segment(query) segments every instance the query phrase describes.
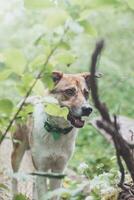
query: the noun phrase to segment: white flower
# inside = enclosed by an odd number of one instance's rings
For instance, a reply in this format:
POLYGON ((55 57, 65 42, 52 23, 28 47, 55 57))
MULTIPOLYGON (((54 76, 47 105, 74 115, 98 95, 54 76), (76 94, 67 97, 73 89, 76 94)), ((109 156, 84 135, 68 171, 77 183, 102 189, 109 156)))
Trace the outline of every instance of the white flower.
POLYGON ((88 196, 84 199, 87 200, 93 200, 95 199, 91 196, 88 196))
POLYGON ((87 169, 88 169, 88 165, 87 164, 83 162, 82 164, 81 162, 78 168, 79 173, 83 174, 82 173, 87 169))

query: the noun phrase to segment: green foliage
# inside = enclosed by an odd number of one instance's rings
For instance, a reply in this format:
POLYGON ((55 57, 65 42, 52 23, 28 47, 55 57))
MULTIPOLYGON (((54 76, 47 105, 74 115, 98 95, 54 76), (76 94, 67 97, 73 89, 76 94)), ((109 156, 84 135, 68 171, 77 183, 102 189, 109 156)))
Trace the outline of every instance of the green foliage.
MULTIPOLYGON (((29 68, 33 69, 37 69, 37 66, 39 68, 44 64, 46 57, 46 55, 44 54, 40 54, 42 55, 39 55, 32 60, 29 65, 29 68)), ((40 42, 38 41, 40 40, 36 41, 36 43, 40 42)))
POLYGON ((52 90, 54 87, 54 83, 52 77, 53 66, 54 65, 51 64, 47 65, 48 66, 44 69, 44 73, 41 79, 45 87, 49 89, 50 90, 52 90))
POLYGON ((114 6, 115 5, 120 1, 116 0, 89 0, 81 1, 83 0, 76 1, 78 0, 72 0, 73 3, 80 6, 81 7, 85 9, 86 8, 93 8, 91 9, 95 8, 93 9, 107 6, 114 6))
POLYGON ((13 200, 28 200, 28 199, 25 195, 21 194, 19 194, 15 196, 13 200))
POLYGON ((43 1, 45 0, 24 0, 24 4, 25 8, 30 9, 44 9, 53 5, 52 1, 48 0, 43 1))
POLYGON ((42 81, 46 87, 47 88, 50 90, 52 90, 54 87, 54 83, 52 79, 52 74, 50 73, 45 73, 42 79, 42 81))
POLYGON ((52 29, 61 25, 65 25, 64 24, 68 18, 69 17, 67 13, 64 9, 58 8, 49 8, 45 10, 45 16, 44 25, 49 28, 52 29))
POLYGON ((18 117, 20 118, 21 116, 21 120, 23 120, 27 119, 28 114, 31 114, 33 111, 33 106, 29 104, 25 106, 24 106, 23 110, 19 113, 18 117))
MULTIPOLYGON (((19 81, 19 82, 16 86, 16 87, 18 91, 19 95, 24 96, 28 90, 28 86, 29 88, 32 84, 34 79, 32 75, 28 73, 24 74, 23 73, 21 77, 21 81, 19 81)), ((41 90, 40 87, 39 90, 41 90)))
POLYGON ((17 49, 9 49, 5 51, 4 54, 5 63, 7 67, 11 68, 11 70, 15 73, 19 75, 22 75, 26 66, 26 60, 23 54, 17 49))
POLYGON ((9 191, 9 188, 7 187, 8 186, 2 183, 0 183, 0 190, 5 190, 9 191))
POLYGON ((0 108, 1 118, 3 113, 4 117, 6 114, 8 117, 9 113, 10 115, 13 109, 13 104, 11 100, 7 99, 0 99, 0 108))
POLYGON ((97 31, 96 30, 89 22, 85 20, 82 20, 79 22, 82 27, 84 28, 85 32, 89 34, 90 35, 96 36, 97 35, 97 31))
POLYGON ((39 95, 43 96, 44 94, 44 86, 41 80, 38 80, 33 90, 37 95, 39 95))
POLYGON ((45 112, 49 114, 49 115, 63 117, 66 119, 67 119, 68 111, 69 113, 68 108, 64 107, 61 107, 57 104, 47 103, 45 106, 45 112))
POLYGON ((78 136, 76 148, 76 152, 74 155, 74 159, 72 159, 71 164, 72 167, 80 173, 81 170, 88 178, 92 178, 96 175, 99 175, 104 172, 109 172, 111 169, 111 165, 113 169, 117 170, 116 165, 116 159, 112 145, 109 145, 105 140, 95 129, 90 126, 85 126, 80 132, 78 136), (79 168, 80 163, 85 163, 85 161, 87 166, 84 170, 84 171, 81 169, 81 165, 79 168), (86 152, 88 151, 89 153, 86 152))
POLYGON ((0 81, 3 81, 7 79, 12 72, 12 70, 8 69, 6 69, 1 72, 0 73, 0 81))
POLYGON ((63 50, 59 52, 55 55, 56 63, 58 64, 59 62, 62 66, 62 64, 68 65, 74 63, 75 59, 75 57, 72 53, 72 52, 65 50, 63 50))
MULTIPOLYGON (((106 103, 110 109, 111 113, 125 115, 132 117, 134 112, 132 93, 134 90, 133 49, 134 44, 133 39, 133 34, 134 30, 133 25, 134 18, 133 14, 134 6, 133 0, 128 0, 124 1, 118 0, 69 0, 65 1, 59 0, 55 1, 47 0, 24 0, 24 5, 22 1, 12 0, 9 2, 3 1, 1 5, 2 11, 0 17, 1 26, 0 41, 1 41, 0 48, 0 120, 0 135, 7 126, 9 122, 9 118, 16 112, 16 106, 25 94, 33 82, 46 61, 50 52, 59 42, 62 37, 62 40, 50 59, 46 68, 44 68, 44 73, 40 80, 38 80, 31 94, 34 95, 44 95, 44 89, 47 88, 51 90, 54 86, 52 79, 52 70, 61 70, 64 72, 74 73, 88 71, 89 69, 89 60, 96 40, 101 37, 105 39, 106 43, 106 47, 102 55, 99 65, 99 69, 104 75, 102 79, 99 79, 100 95, 101 99, 106 103), (68 30, 63 37, 63 33, 66 28, 68 30)), ((79 132, 75 153, 73 158, 70 162, 70 167, 79 173, 79 163, 86 163, 87 168, 83 169, 83 173, 86 177, 94 180, 95 175, 99 177, 95 184, 102 182, 99 180, 103 178, 102 185, 107 183, 106 177, 108 177, 110 183, 115 181, 111 174, 115 175, 117 171, 114 149, 105 140, 95 129, 88 125, 79 132), (105 173, 102 178, 101 173, 105 173)), ((66 118, 69 110, 59 107, 54 101, 46 101, 45 111, 52 115, 66 118)), ((24 121, 28 113, 32 111, 32 106, 25 106, 20 114, 24 121)), ((100 188, 92 190, 92 196, 95 200, 100 199, 100 188)), ((71 200, 79 200, 85 198, 80 193, 73 196, 71 200)), ((71 180, 68 185, 75 190, 79 185, 71 180)), ((63 191, 65 198, 70 198, 71 192, 63 191)), ((17 199, 26 199, 26 196, 20 195, 17 199)), ((95 110, 93 116, 94 118, 99 113, 95 110)))
POLYGON ((127 3, 130 9, 134 10, 134 1, 132 0, 126 0, 127 3))
POLYGON ((101 198, 102 200, 106 200, 110 199, 109 200, 113 199, 113 200, 117 199, 118 194, 118 190, 116 185, 117 185, 119 177, 118 177, 117 173, 114 174, 110 172, 108 173, 102 173, 101 175, 97 176, 94 177, 91 181, 91 197, 92 195, 95 199, 99 200, 101 196, 101 198))

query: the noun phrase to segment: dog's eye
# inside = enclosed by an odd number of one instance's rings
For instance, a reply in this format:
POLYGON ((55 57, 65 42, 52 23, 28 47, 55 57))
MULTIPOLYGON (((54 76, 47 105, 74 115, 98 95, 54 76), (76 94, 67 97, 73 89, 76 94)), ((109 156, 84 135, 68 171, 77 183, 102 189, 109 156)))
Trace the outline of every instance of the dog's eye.
POLYGON ((65 95, 69 96, 73 96, 77 93, 76 92, 75 88, 69 88, 71 89, 67 89, 64 91, 65 95))
POLYGON ((86 90, 84 90, 84 95, 87 100, 89 96, 89 92, 86 90))

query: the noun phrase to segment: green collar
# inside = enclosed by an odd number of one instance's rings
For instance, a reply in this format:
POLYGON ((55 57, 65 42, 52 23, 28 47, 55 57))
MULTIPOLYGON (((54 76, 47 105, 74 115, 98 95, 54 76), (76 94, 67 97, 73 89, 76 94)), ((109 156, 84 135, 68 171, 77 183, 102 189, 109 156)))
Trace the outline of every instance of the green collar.
POLYGON ((72 126, 67 128, 62 129, 62 128, 57 127, 53 126, 46 121, 44 125, 44 128, 53 135, 54 140, 58 140, 60 138, 61 134, 67 134, 74 128, 72 126))

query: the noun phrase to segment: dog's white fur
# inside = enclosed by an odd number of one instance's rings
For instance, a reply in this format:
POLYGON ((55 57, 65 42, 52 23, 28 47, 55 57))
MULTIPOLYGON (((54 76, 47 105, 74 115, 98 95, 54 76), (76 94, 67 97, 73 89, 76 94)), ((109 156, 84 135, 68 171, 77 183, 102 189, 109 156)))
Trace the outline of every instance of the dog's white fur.
MULTIPOLYGON (((38 98, 34 97, 28 99, 26 103, 30 103, 34 104, 34 108, 33 117, 30 117, 27 125, 24 129, 24 126, 19 126, 17 131, 21 132, 24 130, 24 135, 27 136, 25 140, 22 141, 20 150, 19 148, 18 150, 18 154, 21 154, 20 159, 19 158, 15 160, 14 159, 13 168, 14 172, 18 171, 21 160, 26 149, 30 146, 31 153, 32 155, 33 163, 36 169, 37 170, 42 172, 44 171, 46 172, 50 170, 55 173, 63 173, 72 154, 73 154, 77 132, 78 129, 74 127, 73 128, 68 134, 61 134, 59 139, 55 141, 51 133, 47 132, 45 128, 44 129, 44 124, 46 120, 50 122, 51 124, 55 125, 60 124, 61 129, 62 128, 66 128, 71 126, 70 122, 60 117, 51 117, 46 114, 44 110, 44 105, 38 98)), ((36 200, 43 200, 48 190, 47 179, 39 176, 40 177, 37 176, 35 185, 33 193, 33 199, 36 200)), ((50 179, 50 190, 54 190, 61 187, 61 180, 59 179, 50 179)), ((13 193, 16 194, 17 192, 17 180, 13 179, 12 184, 13 193)), ((58 199, 58 197, 54 197, 53 199, 58 199)))
MULTIPOLYGON (((75 141, 77 133, 76 128, 73 128, 71 132, 65 135, 61 134, 60 138, 58 140, 54 140, 51 134, 51 133, 46 132, 44 128, 44 122, 47 118, 47 116, 44 111, 44 107, 42 103, 38 103, 35 107, 34 114, 34 125, 32 133, 32 138, 31 149, 33 158, 36 168, 40 171, 47 171, 50 169, 54 172, 62 173, 64 170, 74 150, 75 145, 75 141)), ((36 188, 37 186, 38 198, 39 200, 43 199, 44 196, 47 191, 47 189, 46 178, 38 177, 37 176, 36 188)), ((60 187, 61 185, 61 181, 56 179, 51 179, 50 182, 50 190, 53 190, 60 187)), ((66 124, 65 120, 61 117, 60 122, 62 124, 66 124)), ((59 120, 58 117, 57 120, 59 120)))

